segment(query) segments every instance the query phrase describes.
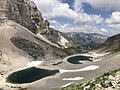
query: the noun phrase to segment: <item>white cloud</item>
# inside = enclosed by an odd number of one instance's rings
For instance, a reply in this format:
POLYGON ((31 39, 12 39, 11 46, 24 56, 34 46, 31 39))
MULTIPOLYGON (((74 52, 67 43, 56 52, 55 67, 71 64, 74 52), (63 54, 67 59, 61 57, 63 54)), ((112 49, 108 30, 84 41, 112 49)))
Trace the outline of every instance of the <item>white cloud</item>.
POLYGON ((48 21, 52 24, 56 24, 59 23, 55 20, 50 20, 48 21))
POLYGON ((74 6, 77 11, 78 7, 81 7, 82 5, 82 3, 86 3, 90 4, 93 8, 99 9, 110 10, 120 10, 120 0, 75 0, 75 6, 74 6))
POLYGON ((66 28, 70 27, 70 24, 68 23, 65 24, 60 26, 62 29, 66 29, 66 28))
MULTIPOLYGON (((105 34, 106 30, 104 28, 109 26, 106 25, 106 26, 102 28, 100 27, 97 28, 97 26, 98 24, 102 26, 104 24, 105 20, 99 15, 94 15, 96 14, 90 15, 84 12, 84 10, 82 6, 82 3, 86 3, 90 4, 93 8, 99 9, 112 10, 120 10, 120 0, 75 0, 74 5, 74 9, 71 9, 69 5, 69 4, 60 2, 63 0, 33 0, 42 14, 44 18, 49 19, 51 24, 50 26, 58 30, 65 31, 70 31, 87 32, 93 32, 102 33, 104 32, 105 34), (60 18, 59 17, 73 20, 75 22, 72 24, 68 23, 63 25, 61 25, 62 23, 57 20, 57 21, 52 19, 56 18, 60 18)), ((120 29, 120 23, 119 25, 120 18, 119 14, 120 12, 114 12, 111 16, 111 18, 107 19, 106 22, 110 27, 118 28, 119 27, 120 29)))
POLYGON ((103 32, 107 32, 107 30, 103 28, 99 29, 103 32))
POLYGON ((80 32, 89 33, 93 33, 97 31, 97 33, 101 33, 102 32, 93 25, 85 25, 75 24, 71 24, 67 23, 62 25, 53 27, 56 28, 56 29, 61 31, 64 32, 80 32))
POLYGON ((120 29, 120 12, 116 11, 117 12, 113 12, 110 18, 106 19, 106 23, 109 24, 107 25, 113 28, 120 29))
POLYGON ((89 23, 93 24, 97 24, 102 23, 103 19, 101 16, 95 15, 89 15, 83 12, 84 13, 79 13, 79 17, 75 19, 75 22, 80 23, 88 23, 89 25, 89 23))
POLYGON ((55 20, 49 20, 50 24, 51 29, 52 28, 55 28, 56 30, 56 26, 59 27, 62 25, 57 21, 55 20))
POLYGON ((61 1, 55 0, 33 0, 36 4, 37 5, 39 10, 42 12, 43 16, 47 18, 60 17, 74 19, 76 17, 77 17, 78 14, 71 9, 69 8, 69 4, 60 2, 61 1))
POLYGON ((97 23, 95 24, 101 23, 103 19, 102 20, 101 16, 95 15, 89 15, 83 12, 82 13, 82 8, 81 11, 77 12, 76 10, 72 10, 69 5, 70 4, 59 2, 61 1, 55 0, 39 0, 41 1, 37 0, 32 0, 35 2, 39 9, 42 13, 43 16, 48 19, 51 18, 60 17, 74 20, 75 22, 82 23, 97 23))

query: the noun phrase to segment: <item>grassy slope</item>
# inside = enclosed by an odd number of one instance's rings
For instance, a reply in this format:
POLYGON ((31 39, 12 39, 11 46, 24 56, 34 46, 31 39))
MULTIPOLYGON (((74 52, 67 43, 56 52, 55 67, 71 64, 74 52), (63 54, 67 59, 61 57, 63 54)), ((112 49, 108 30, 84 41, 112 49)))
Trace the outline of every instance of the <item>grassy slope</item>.
MULTIPOLYGON (((81 83, 76 83, 78 84, 71 85, 67 87, 59 89, 60 90, 101 90, 105 89, 109 87, 110 87, 114 86, 112 84, 113 79, 111 82, 109 77, 111 76, 112 77, 117 77, 118 74, 120 76, 120 69, 117 70, 113 70, 115 71, 108 72, 97 78, 93 80, 91 80, 81 83)), ((117 79, 117 83, 115 83, 120 85, 120 77, 118 81, 117 79)), ((120 86, 119 88, 119 89, 116 90, 119 90, 120 88, 120 86)))

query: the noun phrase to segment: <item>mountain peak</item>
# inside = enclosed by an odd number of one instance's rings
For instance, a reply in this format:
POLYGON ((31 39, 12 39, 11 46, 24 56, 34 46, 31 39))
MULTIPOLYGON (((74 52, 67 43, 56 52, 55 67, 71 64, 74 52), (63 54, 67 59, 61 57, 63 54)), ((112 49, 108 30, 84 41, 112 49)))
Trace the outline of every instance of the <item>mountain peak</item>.
POLYGON ((0 9, 2 13, 0 13, 0 18, 3 19, 13 20, 14 21, 25 27, 31 31, 36 34, 38 32, 44 28, 45 29, 47 29, 48 28, 50 23, 46 20, 44 20, 41 14, 34 3, 35 2, 33 2, 29 0, 1 0, 0 2, 1 6, 0 4, 0 9))

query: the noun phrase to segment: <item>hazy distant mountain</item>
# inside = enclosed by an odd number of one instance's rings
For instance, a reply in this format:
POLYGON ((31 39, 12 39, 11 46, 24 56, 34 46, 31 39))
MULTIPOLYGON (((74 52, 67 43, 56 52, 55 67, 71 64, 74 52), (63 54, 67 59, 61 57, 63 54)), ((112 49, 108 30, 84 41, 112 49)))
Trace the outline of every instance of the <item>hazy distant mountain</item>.
POLYGON ((75 47, 80 49, 87 50, 93 49, 97 47, 99 45, 105 42, 108 37, 97 33, 91 33, 87 34, 89 33, 75 32, 71 32, 67 33, 64 33, 64 36, 68 38, 73 42, 75 47))

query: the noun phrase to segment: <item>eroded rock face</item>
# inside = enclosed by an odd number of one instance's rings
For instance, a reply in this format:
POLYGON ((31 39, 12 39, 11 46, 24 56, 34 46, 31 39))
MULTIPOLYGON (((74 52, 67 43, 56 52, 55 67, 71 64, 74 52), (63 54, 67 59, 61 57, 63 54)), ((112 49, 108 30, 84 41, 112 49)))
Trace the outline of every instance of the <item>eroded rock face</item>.
POLYGON ((5 65, 11 65, 10 61, 9 60, 6 56, 1 50, 0 52, 0 64, 5 65))
POLYGON ((2 51, 0 51, 0 60, 2 60, 2 51))
POLYGON ((112 53, 117 52, 119 52, 120 50, 120 34, 113 36, 108 38, 105 43, 103 43, 99 48, 103 50, 101 51, 110 52, 114 52, 112 53))
POLYGON ((39 45, 37 44, 24 39, 18 38, 11 38, 12 43, 15 45, 16 45, 17 48, 21 49, 26 52, 35 59, 37 59, 39 57, 45 57, 45 53, 43 52, 45 52, 43 48, 39 45))
POLYGON ((44 29, 48 30, 49 26, 50 23, 46 20, 44 20, 41 14, 34 3, 35 2, 33 2, 29 0, 0 0, 0 19, 6 19, 4 18, 11 20, 12 20, 27 28, 31 31, 36 34, 37 33, 40 31, 42 34, 44 31, 44 29))
MULTIPOLYGON (((1 20, 6 20, 6 19, 14 21, 25 27, 35 34, 39 34, 38 33, 45 37, 46 38, 50 41, 54 43, 59 45, 58 41, 59 43, 61 39, 61 37, 62 35, 58 32, 51 28, 49 28, 50 23, 49 22, 48 20, 44 20, 41 13, 40 12, 37 8, 34 2, 29 0, 0 0, 0 20, 3 19, 1 20)), ((66 45, 62 45, 62 47, 66 47, 66 45)), ((61 43, 60 46, 61 48, 61 43)))

